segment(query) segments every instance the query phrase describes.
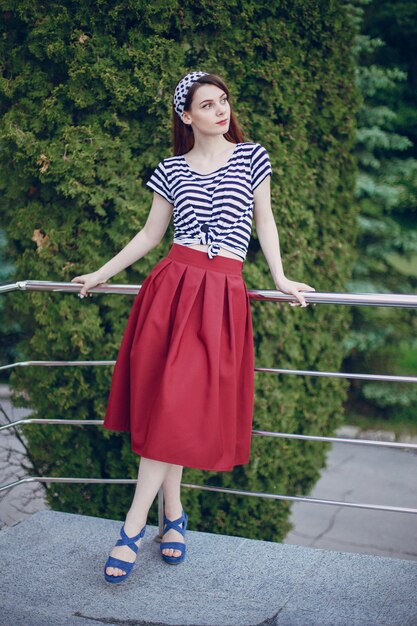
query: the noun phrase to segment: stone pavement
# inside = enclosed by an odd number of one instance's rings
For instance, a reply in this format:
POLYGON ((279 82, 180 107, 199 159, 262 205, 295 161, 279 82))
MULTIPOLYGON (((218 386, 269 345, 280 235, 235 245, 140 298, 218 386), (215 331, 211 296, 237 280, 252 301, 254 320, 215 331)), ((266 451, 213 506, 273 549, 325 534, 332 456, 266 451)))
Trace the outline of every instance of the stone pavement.
MULTIPOLYGON (((417 514, 413 514, 379 511, 297 502, 292 505, 291 521, 295 527, 285 538, 284 543, 350 552, 389 556, 417 561, 417 514)), ((333 500, 417 508, 417 451, 370 446, 358 444, 347 444, 335 443, 327 456, 327 465, 309 496, 333 500)))
POLYGON ((2 557, 2 581, 0 587, 0 623, 5 626, 147 626, 417 626, 417 562, 383 557, 340 552, 218 535, 187 530, 187 559, 178 566, 169 566, 160 559, 156 527, 148 526, 135 567, 129 579, 120 585, 111 585, 104 580, 103 569, 109 552, 116 541, 121 522, 52 511, 41 511, 0 532, 0 550, 2 557))

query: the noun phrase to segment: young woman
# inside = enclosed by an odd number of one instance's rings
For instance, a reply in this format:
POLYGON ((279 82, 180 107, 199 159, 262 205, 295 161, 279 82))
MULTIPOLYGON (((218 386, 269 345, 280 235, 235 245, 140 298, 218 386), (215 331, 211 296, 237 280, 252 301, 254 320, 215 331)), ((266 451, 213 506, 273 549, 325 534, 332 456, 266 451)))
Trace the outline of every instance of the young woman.
POLYGON ((294 305, 307 306, 301 291, 313 291, 312 286, 286 279, 282 266, 278 233, 271 208, 270 193, 271 166, 267 151, 259 144, 245 141, 231 107, 228 87, 218 75, 202 72, 192 72, 183 77, 176 86, 173 101, 174 156, 166 158, 159 163, 147 184, 154 191, 151 209, 144 227, 117 255, 95 272, 73 278, 73 282, 81 283, 80 298, 142 257, 161 242, 173 214, 175 234, 169 253, 155 265, 144 281, 132 307, 115 366, 104 424, 104 428, 131 432, 131 449, 141 457, 135 494, 118 540, 105 565, 104 574, 108 582, 121 582, 131 573, 145 529, 148 511, 160 487, 164 495, 164 536, 160 546, 163 560, 174 565, 184 560, 186 550, 184 540, 187 518, 180 501, 180 486, 183 467, 230 472, 234 466, 249 463, 253 411, 254 357, 250 303, 242 273, 254 218, 258 238, 272 275, 277 290, 294 296, 294 305))

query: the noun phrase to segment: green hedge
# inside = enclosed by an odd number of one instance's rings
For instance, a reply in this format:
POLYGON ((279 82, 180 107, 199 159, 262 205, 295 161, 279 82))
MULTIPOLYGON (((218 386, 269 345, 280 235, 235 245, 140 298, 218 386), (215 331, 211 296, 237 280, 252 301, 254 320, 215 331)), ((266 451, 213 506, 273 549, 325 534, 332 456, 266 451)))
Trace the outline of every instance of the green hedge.
MULTIPOLYGON (((75 275, 94 270, 119 251, 144 224, 153 196, 144 183, 160 159, 170 155, 171 98, 177 81, 187 70, 202 69, 220 74, 230 85, 237 114, 248 140, 264 144, 271 157, 273 206, 281 238, 284 267, 289 278, 310 283, 318 290, 342 292, 351 269, 355 224, 352 194, 354 168, 351 151, 356 100, 351 55, 352 33, 341 2, 200 1, 139 3, 126 0, 94 3, 62 0, 46 4, 25 0, 1 5, 1 112, 0 185, 11 260, 16 267, 16 278, 68 281, 75 275)), ((23 335, 18 349, 29 359, 115 359, 133 297, 97 296, 81 301, 74 294, 28 293, 13 297, 13 315, 20 320, 23 335)), ((325 305, 300 309, 274 303, 252 302, 257 366, 338 370, 342 357, 342 341, 349 327, 349 309, 325 305)), ((129 435, 105 432, 96 427, 54 427, 29 426, 24 430, 39 473, 62 476, 136 477, 138 457, 130 451, 129 435)), ((255 429, 329 435, 342 420, 345 384, 331 379, 256 373, 255 429)), ((184 469, 184 481, 284 494, 308 493, 319 476, 326 449, 321 443, 254 437, 250 463, 227 474, 184 469)), ((14 389, 43 418, 104 418, 112 368, 25 368, 11 376, 14 389)), ((279 541, 289 529, 289 503, 183 489, 183 501, 192 528, 279 541)), ((54 509, 122 519, 131 501, 132 486, 55 485, 48 487, 48 501, 54 509)), ((275 288, 254 231, 244 273, 248 288, 275 288)), ((114 282, 140 283, 156 262, 167 253, 172 239, 172 225, 162 243, 138 263, 115 277, 114 282)), ((153 506, 148 523, 156 522, 156 510, 153 506)))

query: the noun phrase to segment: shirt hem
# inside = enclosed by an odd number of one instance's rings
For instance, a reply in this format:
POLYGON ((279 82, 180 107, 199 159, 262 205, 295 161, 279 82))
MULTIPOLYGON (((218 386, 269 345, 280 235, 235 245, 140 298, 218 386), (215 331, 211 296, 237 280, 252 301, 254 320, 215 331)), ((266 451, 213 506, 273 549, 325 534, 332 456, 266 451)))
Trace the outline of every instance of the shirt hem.
MULTIPOLYGON (((225 249, 235 254, 240 257, 240 260, 244 262, 246 259, 246 255, 243 255, 243 253, 237 251, 237 250, 227 246, 218 244, 220 248, 225 249)), ((188 247, 195 244, 202 245, 209 245, 207 244, 202 244, 200 241, 196 240, 189 242, 185 243, 174 239, 173 243, 187 247, 188 247)), ((229 258, 231 257, 227 257, 225 258, 229 258)))

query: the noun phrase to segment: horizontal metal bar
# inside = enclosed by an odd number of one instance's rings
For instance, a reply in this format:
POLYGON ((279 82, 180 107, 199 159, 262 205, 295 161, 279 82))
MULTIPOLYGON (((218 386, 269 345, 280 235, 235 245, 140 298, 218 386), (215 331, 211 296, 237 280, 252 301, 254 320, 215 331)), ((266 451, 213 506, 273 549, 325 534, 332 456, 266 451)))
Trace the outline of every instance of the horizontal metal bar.
POLYGON ((390 375, 368 374, 320 371, 302 370, 298 370, 256 367, 255 371, 279 374, 288 374, 310 376, 341 378, 390 382, 413 383, 417 383, 417 377, 413 376, 398 376, 390 375))
MULTIPOLYGON (((245 496, 267 498, 265 499, 283 500, 336 506, 384 511, 402 513, 417 514, 417 509, 406 507, 399 507, 387 505, 376 505, 365 503, 355 503, 340 501, 298 496, 292 496, 259 492, 255 492, 208 486, 185 483, 181 483, 181 487, 245 496)), ((0 492, 13 488, 21 484, 32 482, 51 483, 115 484, 136 484, 137 479, 120 479, 86 478, 54 477, 42 477, 36 476, 21 479, 0 487, 0 492)))
MULTIPOLYGON (((384 294, 367 293, 323 292, 302 292, 306 302, 314 304, 337 304, 413 308, 417 307, 417 295, 384 293, 384 294)), ((80 292, 81 287, 80 283, 27 280, 0 286, 0 293, 4 293, 17 290, 26 291, 80 292)), ((90 288, 89 293, 136 295, 140 291, 141 285, 108 284, 90 288)), ((248 294, 251 299, 258 300, 281 301, 294 301, 294 296, 273 290, 248 290, 248 294)))
POLYGON ((252 434, 256 436, 261 436, 281 438, 298 439, 305 440, 340 443, 365 445, 405 449, 413 449, 417 450, 417 444, 396 442, 378 441, 374 440, 358 439, 347 438, 331 437, 307 435, 283 433, 257 430, 252 430, 252 434))
POLYGON ((182 487, 201 489, 201 490, 218 492, 239 495, 265 498, 270 499, 312 503, 318 504, 331 505, 353 508, 359 508, 384 511, 417 514, 417 509, 406 507, 398 507, 387 505, 375 505, 364 503, 355 503, 298 496, 292 496, 259 492, 255 492, 223 488, 182 483, 182 487))
MULTIPOLYGON (((408 308, 417 308, 417 295, 405 294, 395 294, 389 293, 385 294, 363 293, 333 292, 301 292, 307 302, 311 304, 338 304, 349 305, 382 306, 408 308)), ((294 297, 277 291, 259 290, 247 290, 251 299, 258 300, 287 301, 294 301, 294 297)))
POLYGON ((102 425, 104 422, 104 420, 86 420, 50 418, 23 418, 0 426, 0 431, 9 429, 9 428, 23 425, 28 424, 45 424, 76 425, 102 425))
POLYGON ((48 477, 32 476, 28 476, 4 485, 0 486, 0 492, 13 488, 22 484, 37 482, 45 483, 80 484, 134 484, 138 479, 115 479, 93 478, 48 477))
MULTIPOLYGON (((297 370, 273 368, 254 367, 255 371, 278 374, 286 374, 342 378, 355 379, 384 381, 388 382, 417 383, 417 377, 411 376, 402 376, 354 373, 330 372, 307 370, 297 370)), ((59 366, 108 366, 113 365, 117 362, 113 360, 57 361, 39 361, 33 360, 29 361, 16 362, 8 365, 0 366, 0 371, 19 367, 36 366, 46 367, 59 366)))
POLYGON ((8 284, 0 285, 0 293, 6 293, 18 290, 19 289, 18 285, 20 284, 18 283, 12 283, 8 284))
MULTIPOLYGON (((0 286, 0 294, 12 291, 35 291, 77 293, 82 289, 82 283, 45 281, 24 280, 8 285, 4 285, 0 286)), ((101 285, 88 290, 90 294, 96 293, 105 294, 136 295, 139 291, 142 285, 117 284, 105 285, 101 285)))
POLYGON ((116 362, 116 360, 106 360, 76 361, 39 361, 34 360, 30 361, 23 361, 5 365, 0 367, 0 371, 19 367, 38 366, 42 367, 63 366, 93 366, 114 365, 116 362))
MULTIPOLYGON (((396 442, 379 441, 371 440, 333 437, 306 435, 256 430, 252 430, 252 434, 256 436, 260 436, 306 440, 328 442, 377 446, 407 449, 417 449, 417 444, 396 442)), ((36 418, 22 418, 22 419, 0 426, 0 431, 25 424, 48 424, 81 425, 101 425, 105 422, 102 420, 83 420, 71 419, 67 420, 55 418, 50 419, 36 418)))

